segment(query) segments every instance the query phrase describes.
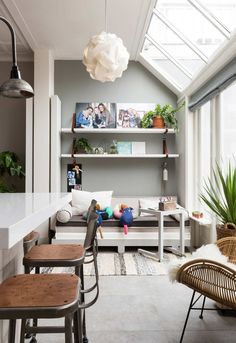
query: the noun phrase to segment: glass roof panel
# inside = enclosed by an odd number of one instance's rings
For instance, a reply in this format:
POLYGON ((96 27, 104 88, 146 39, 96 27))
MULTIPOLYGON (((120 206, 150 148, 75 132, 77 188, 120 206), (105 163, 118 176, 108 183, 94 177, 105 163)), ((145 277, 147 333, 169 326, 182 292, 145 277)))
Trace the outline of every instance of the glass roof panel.
POLYGON ((192 75, 201 67, 205 64, 203 60, 181 39, 165 24, 157 17, 153 14, 148 31, 148 35, 160 45, 166 51, 172 56, 192 75))
POLYGON ((178 90, 185 88, 198 71, 207 63, 209 58, 224 41, 230 38, 230 33, 236 26, 236 0, 157 0, 152 15, 148 29, 144 38, 145 40, 142 49, 142 55, 159 73, 163 73, 163 77, 167 79, 168 82, 172 82, 173 86, 178 90))
POLYGON ((207 9, 221 22, 231 31, 236 27, 236 23, 235 19, 236 15, 236 1, 234 0, 201 0, 201 4, 207 9))
POLYGON ((156 5, 156 9, 160 11, 169 21, 191 41, 208 57, 213 54, 220 44, 225 40, 225 36, 194 7, 186 0, 158 0, 156 5))
POLYGON ((184 88, 189 84, 190 78, 186 75, 169 59, 147 39, 146 39, 144 43, 142 52, 146 59, 149 60, 153 67, 157 69, 159 72, 163 72, 163 76, 167 76, 169 81, 170 81, 180 90, 184 88))

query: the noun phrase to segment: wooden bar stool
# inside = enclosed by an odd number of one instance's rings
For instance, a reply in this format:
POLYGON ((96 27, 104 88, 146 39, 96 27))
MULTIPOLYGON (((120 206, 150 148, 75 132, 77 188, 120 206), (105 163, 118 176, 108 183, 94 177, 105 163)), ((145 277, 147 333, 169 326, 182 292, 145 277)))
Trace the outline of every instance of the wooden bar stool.
POLYGON ((79 295, 80 279, 74 274, 24 274, 11 277, 4 281, 0 286, 0 319, 10 320, 8 343, 15 343, 15 336, 16 320, 21 318, 22 324, 20 342, 23 343, 25 334, 30 329, 25 326, 27 318, 41 319, 42 318, 65 318, 65 324, 63 328, 59 327, 33 327, 31 332, 52 333, 64 332, 65 336, 65 343, 72 343, 72 333, 74 330, 74 342, 78 343, 82 343, 82 333, 79 302, 79 295))
MULTIPOLYGON (((23 264, 25 268, 25 272, 30 273, 31 268, 35 268, 36 273, 40 273, 40 268, 45 267, 75 267, 75 274, 81 278, 81 308, 84 309, 91 306, 96 302, 99 294, 97 259, 97 250, 95 241, 97 229, 97 222, 98 216, 94 211, 96 203, 93 200, 88 212, 89 213, 87 226, 87 230, 84 245, 72 244, 53 245, 49 244, 37 245, 33 246, 31 250, 23 257, 23 264), (95 283, 89 288, 85 290, 84 283, 83 263, 93 263, 95 270, 95 283), (91 292, 96 289, 96 293, 93 299, 86 304, 85 303, 85 294, 91 292), (84 261, 87 256, 88 260, 84 261), (93 252, 90 252, 91 248, 93 252)), ((86 331, 85 310, 83 312, 83 343, 88 342, 86 335, 86 331)), ((32 338, 31 343, 36 342, 35 338, 32 338)), ((36 326, 38 324, 34 321, 36 326)))

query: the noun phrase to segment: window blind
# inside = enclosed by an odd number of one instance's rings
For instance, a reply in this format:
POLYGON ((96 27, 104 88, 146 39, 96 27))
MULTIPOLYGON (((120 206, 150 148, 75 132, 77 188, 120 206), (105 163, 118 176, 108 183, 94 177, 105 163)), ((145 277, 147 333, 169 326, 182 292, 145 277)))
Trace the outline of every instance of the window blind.
POLYGON ((204 104, 213 98, 221 92, 236 80, 236 58, 232 60, 221 70, 204 85, 190 97, 189 106, 189 108, 192 112, 195 111, 204 104))

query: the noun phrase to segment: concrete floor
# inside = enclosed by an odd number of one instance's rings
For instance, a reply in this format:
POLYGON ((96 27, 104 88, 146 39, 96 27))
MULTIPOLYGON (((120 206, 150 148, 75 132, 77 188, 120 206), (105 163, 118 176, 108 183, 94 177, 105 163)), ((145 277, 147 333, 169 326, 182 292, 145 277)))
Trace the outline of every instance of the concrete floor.
MULTIPOLYGON (((179 342, 180 337, 192 291, 183 285, 170 283, 167 276, 100 276, 100 296, 97 303, 87 311, 87 319, 88 337, 90 343, 173 343, 179 342)), ((192 311, 185 335, 184 340, 185 343, 236 343, 236 317, 228 317, 220 315, 217 311, 207 311, 204 316, 204 320, 198 319, 199 311, 192 311)), ((38 343, 42 343, 51 342, 60 343, 64 342, 63 335, 38 335, 38 343)), ((214 302, 208 301, 206 304, 214 306, 214 302)))

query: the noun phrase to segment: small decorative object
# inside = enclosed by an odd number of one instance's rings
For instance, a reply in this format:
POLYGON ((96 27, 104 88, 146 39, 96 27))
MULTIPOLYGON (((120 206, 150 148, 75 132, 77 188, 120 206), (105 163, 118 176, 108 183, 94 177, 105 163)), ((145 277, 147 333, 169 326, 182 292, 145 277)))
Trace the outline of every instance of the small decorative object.
POLYGON ((163 181, 168 181, 168 175, 167 162, 164 162, 163 164, 162 177, 163 181))
POLYGON ((205 192, 200 195, 200 197, 203 201, 212 211, 216 215, 219 220, 220 224, 216 226, 217 235, 217 239, 219 239, 228 236, 236 236, 236 195, 236 167, 231 165, 230 161, 226 172, 224 173, 222 168, 217 164, 215 169, 213 173, 213 183, 210 179, 205 185, 204 190, 205 192))
POLYGON ((118 154, 121 154, 128 155, 132 153, 132 144, 131 142, 119 141, 118 143, 117 141, 117 146, 118 154))
POLYGON ((117 143, 114 139, 113 142, 110 147, 109 153, 112 154, 118 154, 117 143))
POLYGON ((176 113, 184 106, 183 102, 179 107, 175 108, 174 108, 169 104, 162 106, 158 103, 153 111, 149 111, 145 113, 141 121, 141 124, 143 128, 155 127, 156 128, 172 128, 176 131, 178 131, 178 122, 176 117, 176 113))
POLYGON ((86 154, 92 153, 93 150, 91 146, 86 138, 78 138, 80 139, 75 139, 73 143, 73 153, 76 154, 76 153, 80 154, 88 153, 86 154))
POLYGON ((122 39, 117 37, 115 34, 103 32, 99 35, 94 35, 90 40, 84 50, 83 63, 86 67, 86 69, 89 73, 91 78, 102 82, 113 81, 117 78, 122 76, 123 71, 127 69, 129 58, 129 54, 126 48, 123 44, 122 39))
POLYGON ((145 154, 146 152, 146 143, 144 142, 132 142, 132 153, 133 155, 138 154, 145 154))
POLYGON ((203 218, 203 213, 199 211, 193 211, 192 214, 192 216, 198 219, 203 218))
POLYGON ((172 210, 176 210, 176 201, 162 201, 160 202, 159 203, 159 210, 164 211, 172 210))
POLYGON ((93 152, 96 154, 104 154, 104 148, 102 147, 97 147, 93 149, 93 152))
POLYGON ((15 191, 15 187, 13 184, 9 184, 9 180, 7 176, 8 175, 12 177, 16 176, 19 177, 24 177, 25 175, 23 169, 23 167, 18 162, 19 160, 17 155, 13 152, 8 151, 4 151, 0 153, 0 193, 9 192, 13 192, 15 191))

